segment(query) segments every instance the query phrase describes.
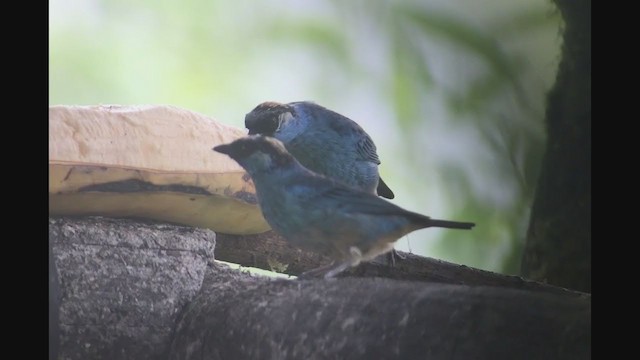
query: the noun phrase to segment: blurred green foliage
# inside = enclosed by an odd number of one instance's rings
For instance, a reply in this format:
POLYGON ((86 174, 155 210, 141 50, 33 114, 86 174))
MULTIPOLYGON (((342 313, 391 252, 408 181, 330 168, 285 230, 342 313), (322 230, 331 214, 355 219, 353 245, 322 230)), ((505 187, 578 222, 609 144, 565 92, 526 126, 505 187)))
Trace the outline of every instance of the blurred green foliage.
POLYGON ((197 0, 188 1, 50 0, 50 71, 49 100, 51 104, 170 104, 207 114, 225 123, 243 127, 244 114, 263 101, 313 100, 348 116, 361 123, 378 144, 382 175, 398 197, 393 201, 406 208, 436 217, 477 222, 477 226, 472 232, 425 230, 409 235, 412 252, 477 267, 509 273, 518 272, 528 217, 545 143, 543 120, 545 94, 553 83, 559 55, 560 39, 560 17, 549 2, 528 0, 447 1, 333 0, 255 2, 247 0, 225 1, 197 0))

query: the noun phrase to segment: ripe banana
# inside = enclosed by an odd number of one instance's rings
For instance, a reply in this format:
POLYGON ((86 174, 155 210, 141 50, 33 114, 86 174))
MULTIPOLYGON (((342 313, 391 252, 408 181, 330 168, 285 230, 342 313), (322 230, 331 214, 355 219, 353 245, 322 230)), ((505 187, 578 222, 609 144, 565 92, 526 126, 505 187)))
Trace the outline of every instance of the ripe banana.
POLYGON ((150 105, 146 106, 51 106, 49 110, 49 214, 54 215, 94 215, 147 218, 206 228, 229 234, 255 234, 270 230, 257 205, 254 185, 244 170, 227 156, 211 151, 213 146, 230 142, 245 135, 244 130, 219 123, 203 115, 176 107, 150 105))

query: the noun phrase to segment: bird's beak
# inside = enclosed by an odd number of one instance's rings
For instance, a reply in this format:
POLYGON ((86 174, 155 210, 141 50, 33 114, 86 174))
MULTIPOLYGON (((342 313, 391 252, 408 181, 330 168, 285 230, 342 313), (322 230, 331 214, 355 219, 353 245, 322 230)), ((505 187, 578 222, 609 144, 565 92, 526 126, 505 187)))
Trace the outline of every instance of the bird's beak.
POLYGON ((231 146, 228 144, 221 144, 223 145, 219 145, 212 148, 214 151, 229 155, 231 151, 231 146))

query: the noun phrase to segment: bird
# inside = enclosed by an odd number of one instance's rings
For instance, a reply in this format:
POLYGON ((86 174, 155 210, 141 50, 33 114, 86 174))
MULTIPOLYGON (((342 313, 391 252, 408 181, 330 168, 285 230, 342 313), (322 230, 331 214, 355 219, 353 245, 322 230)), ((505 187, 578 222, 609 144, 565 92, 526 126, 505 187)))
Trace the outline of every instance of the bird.
POLYGON ((378 167, 381 162, 377 153, 377 148, 370 136, 354 121, 336 112, 310 101, 293 102, 286 104, 269 101, 261 103, 245 116, 245 124, 249 135, 259 134, 274 137, 283 142, 287 150, 304 166, 317 173, 340 180, 349 185, 392 200, 395 196, 394 193, 380 177, 378 167))
POLYGON ((254 183, 259 205, 265 219, 274 230, 293 246, 327 256, 331 259, 330 263, 303 273, 300 277, 307 278, 323 277, 329 279, 349 268, 391 251, 396 240, 413 231, 424 228, 437 227, 456 229, 472 229, 475 223, 433 219, 427 216, 404 209, 374 194, 349 186, 338 180, 314 172, 306 168, 288 151, 283 143, 276 138, 260 135, 248 135, 229 143, 216 146, 212 150, 229 156, 247 171, 254 183))

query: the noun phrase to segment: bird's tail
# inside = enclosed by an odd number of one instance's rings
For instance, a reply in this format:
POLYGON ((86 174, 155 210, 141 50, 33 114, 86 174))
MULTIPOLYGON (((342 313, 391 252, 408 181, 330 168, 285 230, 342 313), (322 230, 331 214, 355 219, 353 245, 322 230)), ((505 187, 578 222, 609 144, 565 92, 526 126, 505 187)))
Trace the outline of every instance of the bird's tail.
POLYGON ((464 222, 453 221, 434 219, 429 219, 426 227, 438 227, 456 229, 470 229, 474 227, 476 223, 464 222))

